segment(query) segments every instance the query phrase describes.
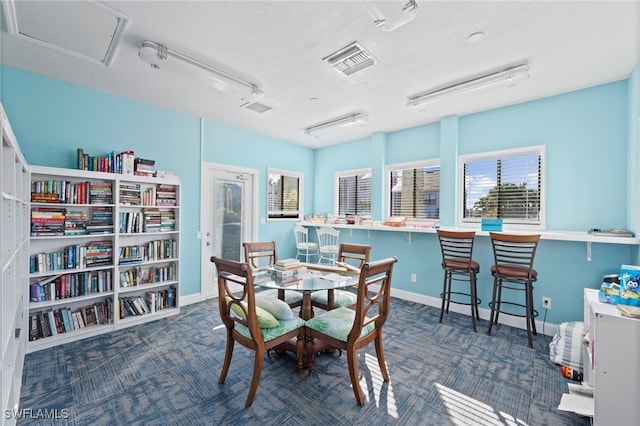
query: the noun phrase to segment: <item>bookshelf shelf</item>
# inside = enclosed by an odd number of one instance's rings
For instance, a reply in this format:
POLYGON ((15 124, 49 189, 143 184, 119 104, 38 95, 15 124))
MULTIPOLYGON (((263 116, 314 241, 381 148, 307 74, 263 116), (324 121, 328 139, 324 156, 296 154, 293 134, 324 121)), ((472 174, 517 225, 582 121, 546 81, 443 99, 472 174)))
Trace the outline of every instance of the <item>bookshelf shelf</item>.
MULTIPOLYGON (((2 211, 0 218, 2 274, 0 276, 0 372, 1 378, 0 401, 3 413, 18 408, 22 378, 23 363, 26 347, 26 324, 24 312, 26 303, 25 296, 25 284, 28 272, 29 220, 29 170, 2 106, 0 104, 0 138, 2 145, 0 152, 0 184, 2 211)), ((2 426, 15 424, 15 419, 2 415, 0 422, 2 426)))
POLYGON ((179 211, 180 181, 177 177, 161 178, 46 167, 32 166, 29 190, 40 194, 40 188, 57 189, 58 195, 43 193, 38 197, 64 202, 31 202, 26 210, 31 222, 28 270, 28 324, 37 324, 37 328, 31 332, 26 347, 27 353, 112 331, 120 328, 155 320, 179 313, 179 248, 180 232, 179 211), (83 277, 83 283, 72 283, 71 292, 79 285, 81 295, 36 302, 31 296, 33 287, 40 291, 40 283, 50 279, 54 288, 53 292, 69 291, 61 276, 83 277), (144 282, 134 286, 122 286, 121 279, 134 279, 139 274, 144 282), (73 195, 61 193, 62 188, 76 190, 82 202, 71 202, 73 195), (48 269, 46 262, 67 265, 77 266, 66 269, 48 269), (57 335, 51 332, 51 322, 47 327, 46 318, 53 312, 57 335), (72 320, 76 313, 80 314, 85 326, 72 320), (38 223, 33 212, 42 212, 42 223, 38 223), (163 273, 161 279, 150 279, 149 274, 163 273), (45 266, 34 270, 34 263, 40 266, 44 257, 45 266), (91 285, 91 294, 81 294, 88 292, 83 285, 91 285), (91 262, 108 263, 92 266, 83 264, 91 262), (56 209, 64 209, 61 220, 56 209), (172 206, 158 205, 171 202, 172 206), (78 235, 60 235, 66 232, 78 235), (172 228, 164 231, 163 226, 172 228))

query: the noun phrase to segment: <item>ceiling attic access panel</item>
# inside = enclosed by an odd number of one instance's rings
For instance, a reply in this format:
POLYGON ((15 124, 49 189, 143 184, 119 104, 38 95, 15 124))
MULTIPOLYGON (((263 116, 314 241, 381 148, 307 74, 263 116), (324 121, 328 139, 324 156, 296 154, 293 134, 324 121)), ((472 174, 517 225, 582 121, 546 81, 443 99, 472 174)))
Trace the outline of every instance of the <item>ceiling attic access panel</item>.
POLYGON ((95 63, 99 63, 110 66, 128 21, 128 17, 108 7, 93 1, 31 1, 3 0, 5 18, 9 34, 25 40, 85 60, 95 63))

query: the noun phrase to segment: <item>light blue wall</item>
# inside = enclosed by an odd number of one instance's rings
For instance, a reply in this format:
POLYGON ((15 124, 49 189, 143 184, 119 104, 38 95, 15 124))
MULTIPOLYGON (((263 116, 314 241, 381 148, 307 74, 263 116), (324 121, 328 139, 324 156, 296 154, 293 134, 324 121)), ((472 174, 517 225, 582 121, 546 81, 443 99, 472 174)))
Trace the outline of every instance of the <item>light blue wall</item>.
MULTIPOLYGON (((457 155, 541 144, 546 146, 547 229, 585 231, 592 227, 627 227, 628 180, 625 159, 628 149, 627 110, 627 81, 622 81, 592 88, 462 117, 444 117, 441 122, 386 134, 386 150, 389 163, 423 160, 440 157, 441 167, 441 221, 444 226, 455 226, 457 183, 457 155)), ((587 260, 586 243, 542 240, 535 265, 540 278, 535 291, 535 303, 538 307, 542 296, 552 297, 554 309, 548 312, 547 321, 554 323, 582 318, 582 288, 599 286, 602 275, 616 272, 622 263, 632 262, 635 249, 625 245, 592 244, 592 261, 587 260)), ((343 230, 340 235, 342 241, 365 242, 373 245, 373 259, 397 254, 399 261, 394 272, 394 287, 438 298, 442 284, 441 256, 437 237, 432 234, 412 234, 410 241, 407 233, 377 231, 368 232, 343 230), (410 273, 417 273, 418 283, 410 283, 410 273)), ((493 263, 490 241, 487 237, 478 237, 474 251, 476 260, 482 265, 479 280, 479 295, 485 308, 491 296, 492 279, 487 267, 493 263)), ((317 150, 316 159, 352 157, 358 147, 358 167, 378 162, 368 149, 360 149, 368 143, 361 140, 354 145, 346 144, 317 150)), ((333 167, 320 168, 316 166, 316 182, 331 182, 333 167)), ((329 206, 332 190, 316 191, 315 206, 329 206)), ((629 202, 638 203, 635 194, 629 202)))
POLYGON ((626 162, 621 160, 627 156, 627 81, 609 84, 472 115, 460 119, 460 154, 538 145, 546 145, 546 170, 544 174, 547 205, 546 229, 551 230, 585 231, 591 228, 627 228, 626 196, 627 186, 626 162))
MULTIPOLYGON (((304 174, 304 210, 307 215, 314 211, 313 200, 313 181, 314 167, 313 150, 306 148, 263 137, 243 130, 207 121, 204 123, 203 140, 203 160, 209 162, 229 165, 259 170, 259 176, 259 218, 267 218, 266 197, 266 178, 267 168, 275 168, 304 174)), ((290 220, 271 221, 259 225, 259 239, 263 241, 276 241, 280 257, 294 257, 296 253, 294 235, 292 229, 295 222, 290 220)), ((255 114, 248 110, 247 114, 255 114)))
MULTIPOLYGON (((159 168, 173 171, 183 179, 182 295, 197 293, 200 287, 200 241, 195 238, 199 227, 201 147, 203 160, 259 170, 261 182, 269 166, 305 174, 305 213, 333 212, 333 176, 335 171, 371 167, 373 172, 373 194, 379 194, 372 207, 374 219, 383 219, 384 167, 389 164, 442 157, 444 202, 443 211, 452 224, 455 216, 456 174, 451 172, 458 154, 538 144, 547 145, 546 179, 548 199, 547 222, 550 229, 584 230, 593 227, 637 227, 637 181, 637 173, 627 171, 634 160, 620 161, 631 156, 637 160, 636 134, 630 121, 638 119, 639 79, 637 67, 629 81, 610 84, 463 117, 447 117, 440 122, 389 133, 377 133, 372 137, 314 151, 256 135, 245 131, 183 115, 3 66, 1 94, 3 103, 26 158, 32 164, 60 167, 74 167, 76 147, 97 154, 133 148, 137 155, 156 159, 159 168)), ((586 244, 543 240, 536 263, 540 276, 536 289, 536 306, 543 295, 553 297, 553 307, 546 320, 553 323, 582 318, 582 287, 597 287, 603 274, 617 271, 621 263, 637 262, 637 250, 623 245, 593 244, 592 262, 586 261, 586 244)), ((441 291, 440 251, 435 234, 413 234, 409 242, 407 233, 343 230, 341 241, 368 242, 373 245, 373 259, 396 255, 400 258, 395 271, 394 287, 436 297, 441 291), (410 273, 417 273, 418 283, 410 283, 410 273)), ((275 240, 285 257, 293 253, 292 222, 270 222, 259 227, 260 240, 275 240)), ((475 255, 481 266, 479 285, 484 308, 490 296, 491 279, 487 269, 492 262, 490 244, 486 237, 478 237, 475 255)), ((266 217, 266 184, 259 184, 260 217, 266 217)))
POLYGON ((76 148, 82 148, 91 155, 103 155, 113 151, 133 150, 137 156, 154 159, 159 170, 171 170, 182 179, 182 195, 181 223, 183 232, 180 243, 181 257, 181 295, 192 294, 200 291, 200 246, 196 236, 199 225, 199 187, 200 127, 198 119, 152 107, 136 102, 22 71, 9 67, 3 67, 2 80, 2 102, 28 164, 76 169, 76 148))

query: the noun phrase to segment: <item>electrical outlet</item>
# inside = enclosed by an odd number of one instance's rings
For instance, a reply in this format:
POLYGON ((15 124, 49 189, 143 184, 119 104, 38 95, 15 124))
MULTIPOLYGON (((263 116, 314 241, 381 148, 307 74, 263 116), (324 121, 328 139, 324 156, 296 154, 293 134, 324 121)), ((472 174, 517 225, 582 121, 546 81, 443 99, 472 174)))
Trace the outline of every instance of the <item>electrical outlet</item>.
POLYGON ((550 310, 551 308, 551 298, 549 297, 542 297, 542 308, 550 310))
POLYGON ((410 278, 412 283, 416 283, 417 281, 417 277, 415 273, 412 273, 410 278))

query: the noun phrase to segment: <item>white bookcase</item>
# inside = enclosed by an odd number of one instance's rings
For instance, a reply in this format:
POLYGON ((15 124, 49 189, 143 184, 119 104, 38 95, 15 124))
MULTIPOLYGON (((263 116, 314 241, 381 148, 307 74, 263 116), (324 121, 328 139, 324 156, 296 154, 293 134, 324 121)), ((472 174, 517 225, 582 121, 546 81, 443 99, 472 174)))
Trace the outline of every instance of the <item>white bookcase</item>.
POLYGON ((598 290, 584 289, 584 327, 588 334, 589 345, 584 347, 585 373, 584 382, 594 389, 594 425, 629 425, 640 424, 640 364, 636 361, 640 350, 640 320, 622 316, 614 305, 598 302, 598 290))
POLYGON ((25 297, 29 298, 28 310, 27 353, 179 313, 180 257, 180 180, 176 177, 158 178, 68 169, 32 166, 30 181, 32 196, 29 210, 31 235, 28 260, 29 282, 25 297))
POLYGON ((0 339, 1 361, 1 402, 2 414, 0 424, 5 425, 15 424, 15 416, 10 415, 10 411, 18 408, 22 378, 22 372, 25 350, 26 335, 24 310, 25 306, 25 287, 27 280, 27 269, 29 234, 29 173, 28 166, 20 150, 4 110, 0 104, 0 137, 2 141, 0 181, 2 197, 2 214, 0 218, 2 253, 2 275, 0 279, 0 339))

